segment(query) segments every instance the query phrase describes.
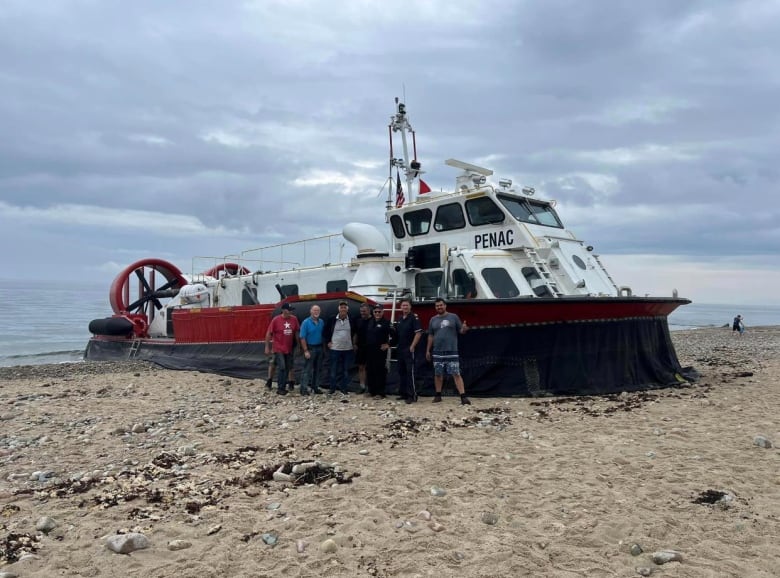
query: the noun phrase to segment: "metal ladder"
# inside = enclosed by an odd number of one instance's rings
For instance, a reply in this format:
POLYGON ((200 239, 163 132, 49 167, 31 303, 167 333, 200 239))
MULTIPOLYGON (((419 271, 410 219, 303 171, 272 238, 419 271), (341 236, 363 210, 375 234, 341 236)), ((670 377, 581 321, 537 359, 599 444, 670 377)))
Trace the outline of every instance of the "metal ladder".
POLYGON ((128 359, 134 359, 137 355, 139 348, 140 350, 141 340, 139 339, 134 339, 131 345, 131 347, 128 353, 128 359))
POLYGON ((550 292, 555 297, 561 297, 563 294, 558 288, 556 281, 554 280, 550 271, 547 267, 546 261, 542 259, 534 248, 528 247, 523 247, 525 254, 529 259, 540 277, 550 292))
POLYGON ((620 290, 607 270, 603 265, 600 260, 598 255, 592 254, 593 258, 599 266, 601 271, 605 274, 609 281, 619 294, 620 290))

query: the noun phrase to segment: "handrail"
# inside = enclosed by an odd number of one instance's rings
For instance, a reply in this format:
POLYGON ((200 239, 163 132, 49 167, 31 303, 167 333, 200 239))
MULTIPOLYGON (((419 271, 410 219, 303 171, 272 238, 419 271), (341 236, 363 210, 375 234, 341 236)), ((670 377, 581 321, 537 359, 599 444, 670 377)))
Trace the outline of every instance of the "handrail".
POLYGON ((328 234, 290 242, 279 243, 245 250, 238 254, 219 256, 196 256, 192 258, 192 275, 195 277, 216 266, 227 263, 235 263, 254 272, 260 272, 271 269, 279 271, 286 270, 294 270, 309 267, 330 265, 334 263, 334 253, 338 249, 338 264, 347 264, 342 262, 343 250, 346 243, 342 234, 328 234), (335 249, 333 243, 334 238, 342 241, 335 249), (266 255, 267 252, 274 252, 274 255, 266 255), (252 254, 260 252, 259 257, 252 254))

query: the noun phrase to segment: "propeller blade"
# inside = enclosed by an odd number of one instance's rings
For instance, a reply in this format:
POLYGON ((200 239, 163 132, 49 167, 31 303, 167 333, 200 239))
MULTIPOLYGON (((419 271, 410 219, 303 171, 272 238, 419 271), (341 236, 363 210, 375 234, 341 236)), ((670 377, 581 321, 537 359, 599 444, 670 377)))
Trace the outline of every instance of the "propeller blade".
POLYGON ((152 300, 156 309, 158 310, 162 309, 162 305, 160 301, 156 299, 155 294, 153 290, 149 284, 142 270, 140 269, 136 269, 135 272, 141 283, 146 291, 146 294, 143 295, 142 299, 145 299, 145 301, 152 300))
POLYGON ((145 295, 140 298, 127 306, 127 312, 133 312, 137 309, 140 310, 141 308, 150 298, 148 295, 145 295))

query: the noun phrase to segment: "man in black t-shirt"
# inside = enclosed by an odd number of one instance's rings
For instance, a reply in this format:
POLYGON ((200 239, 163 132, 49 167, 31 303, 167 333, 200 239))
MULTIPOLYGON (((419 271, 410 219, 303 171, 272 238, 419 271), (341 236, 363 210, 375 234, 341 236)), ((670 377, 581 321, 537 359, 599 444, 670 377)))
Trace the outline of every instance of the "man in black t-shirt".
POLYGON ((367 359, 366 332, 369 324, 373 321, 370 306, 366 303, 362 303, 359 308, 360 316, 357 320, 356 325, 354 341, 355 353, 355 361, 358 367, 358 374, 360 386, 360 393, 366 393, 367 373, 367 359))

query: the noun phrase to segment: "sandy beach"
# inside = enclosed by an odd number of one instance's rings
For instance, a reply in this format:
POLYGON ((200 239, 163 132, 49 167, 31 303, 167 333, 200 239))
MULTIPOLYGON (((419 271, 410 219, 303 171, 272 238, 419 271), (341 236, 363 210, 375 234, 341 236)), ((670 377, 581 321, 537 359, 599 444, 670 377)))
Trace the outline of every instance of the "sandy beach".
POLYGON ((461 406, 455 396, 433 405, 428 397, 413 405, 361 396, 277 396, 260 381, 245 381, 207 374, 169 371, 141 363, 82 364, 0 368, 0 577, 105 576, 171 577, 240 576, 396 576, 413 577, 574 576, 766 577, 780 575, 780 454, 774 444, 780 444, 780 327, 749 328, 742 338, 723 328, 673 333, 681 364, 694 366, 703 377, 686 387, 600 397, 527 399, 473 398, 473 406, 461 406))

